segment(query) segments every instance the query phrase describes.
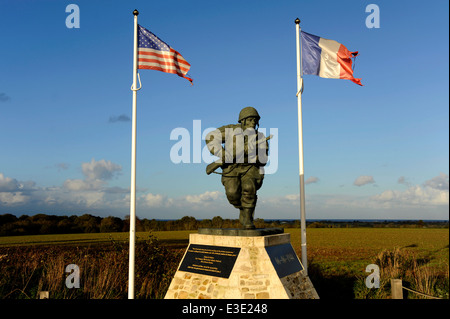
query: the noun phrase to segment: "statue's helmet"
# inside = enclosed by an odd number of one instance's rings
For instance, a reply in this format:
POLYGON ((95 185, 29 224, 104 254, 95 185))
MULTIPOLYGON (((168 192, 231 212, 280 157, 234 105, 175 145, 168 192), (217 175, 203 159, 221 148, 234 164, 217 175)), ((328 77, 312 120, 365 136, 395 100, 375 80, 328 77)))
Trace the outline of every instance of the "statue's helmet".
POLYGON ((242 120, 249 117, 256 117, 259 122, 260 118, 260 117, 256 109, 252 107, 249 106, 244 108, 240 111, 239 116, 238 123, 241 123, 242 120))

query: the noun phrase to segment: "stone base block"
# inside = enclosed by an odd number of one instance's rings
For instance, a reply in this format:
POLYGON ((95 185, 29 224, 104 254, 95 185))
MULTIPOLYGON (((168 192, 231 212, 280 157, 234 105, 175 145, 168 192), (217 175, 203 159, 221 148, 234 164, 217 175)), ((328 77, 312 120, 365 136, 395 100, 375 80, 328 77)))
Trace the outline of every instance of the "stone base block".
POLYGON ((283 233, 273 235, 244 237, 246 236, 226 236, 202 234, 191 234, 189 246, 172 281, 164 299, 320 299, 308 276, 304 274, 303 266, 294 251, 290 243, 290 234, 283 233))

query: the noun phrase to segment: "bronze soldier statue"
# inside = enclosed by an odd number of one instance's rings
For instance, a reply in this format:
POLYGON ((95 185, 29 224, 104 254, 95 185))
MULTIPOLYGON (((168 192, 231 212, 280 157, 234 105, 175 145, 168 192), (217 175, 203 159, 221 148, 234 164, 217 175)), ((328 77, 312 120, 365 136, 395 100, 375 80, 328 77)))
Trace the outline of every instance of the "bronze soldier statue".
POLYGON ((257 191, 262 185, 264 177, 264 166, 266 165, 268 157, 268 141, 271 137, 266 138, 263 133, 258 131, 260 117, 256 109, 252 107, 244 107, 239 114, 238 124, 232 124, 223 126, 209 133, 205 138, 210 153, 220 158, 218 160, 208 165, 205 173, 210 174, 220 167, 222 168, 222 173, 217 173, 222 175, 221 181, 225 188, 226 195, 229 202, 240 211, 239 219, 244 229, 255 229, 253 221, 255 208, 257 200, 257 191))

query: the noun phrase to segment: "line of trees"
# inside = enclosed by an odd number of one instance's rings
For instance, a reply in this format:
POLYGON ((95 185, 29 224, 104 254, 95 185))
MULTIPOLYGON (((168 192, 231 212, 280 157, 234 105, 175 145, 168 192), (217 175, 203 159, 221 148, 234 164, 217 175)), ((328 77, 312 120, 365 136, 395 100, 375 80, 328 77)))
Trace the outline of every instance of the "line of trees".
MULTIPOLYGON (((100 217, 87 214, 79 216, 74 215, 70 216, 62 216, 39 214, 31 216, 25 215, 18 217, 11 214, 0 215, 0 236, 51 234, 115 232, 125 232, 129 231, 129 218, 128 216, 123 219, 111 216, 107 217, 100 217)), ((190 216, 186 216, 180 219, 174 220, 136 219, 136 231, 163 231, 186 230, 196 230, 199 228, 237 228, 242 227, 237 219, 224 219, 219 216, 209 219, 198 220, 190 216)), ((307 221, 307 228, 377 227, 375 228, 409 227, 420 228, 424 227, 433 228, 449 228, 449 222, 415 221, 384 221, 370 222, 354 221, 350 222, 346 221, 324 221, 307 221)), ((254 223, 257 228, 275 227, 292 228, 300 228, 300 220, 285 221, 256 219, 254 223)))
MULTIPOLYGON (((39 214, 31 216, 25 215, 18 217, 11 214, 4 214, 0 216, 0 236, 51 234, 84 233, 126 232, 129 231, 129 215, 123 219, 111 216, 107 217, 100 217, 87 214, 79 216, 74 215, 70 216, 62 216, 39 214)), ((174 220, 136 219, 136 231, 152 231, 194 230, 201 228, 215 227, 218 228, 237 228, 241 226, 238 220, 224 219, 219 216, 209 219, 198 220, 190 216, 186 216, 180 219, 174 220)), ((256 219, 255 224, 259 228, 268 227, 279 227, 279 223, 275 222, 266 223, 263 219, 256 219)))

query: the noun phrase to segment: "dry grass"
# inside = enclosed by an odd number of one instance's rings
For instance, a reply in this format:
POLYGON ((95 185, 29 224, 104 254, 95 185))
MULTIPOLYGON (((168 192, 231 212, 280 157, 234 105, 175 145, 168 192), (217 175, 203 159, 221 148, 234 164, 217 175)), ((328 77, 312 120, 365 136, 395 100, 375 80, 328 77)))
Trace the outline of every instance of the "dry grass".
POLYGON ((356 297, 366 299, 388 299, 391 297, 390 284, 390 279, 401 279, 404 287, 409 288, 409 290, 404 290, 404 298, 411 299, 421 299, 434 298, 449 299, 449 275, 448 264, 437 267, 430 265, 431 256, 420 257, 418 254, 410 249, 397 247, 391 250, 384 250, 378 254, 373 263, 378 265, 380 270, 380 287, 377 289, 368 289, 365 285, 365 278, 360 277, 359 281, 355 286, 356 297), (411 290, 421 293, 420 294, 414 293, 411 290))
MULTIPOLYGON (((70 299, 74 298, 93 299, 126 299, 128 289, 128 248, 126 244, 111 243, 102 245, 86 246, 32 246, 0 248, 0 298, 29 299, 35 299, 39 291, 49 291, 51 299, 70 299), (80 270, 80 288, 67 289, 65 281, 69 273, 64 272, 68 264, 76 264, 80 270)), ((182 256, 184 250, 168 249, 162 245, 153 237, 144 242, 139 242, 136 246, 135 286, 136 298, 163 298, 182 256)))

